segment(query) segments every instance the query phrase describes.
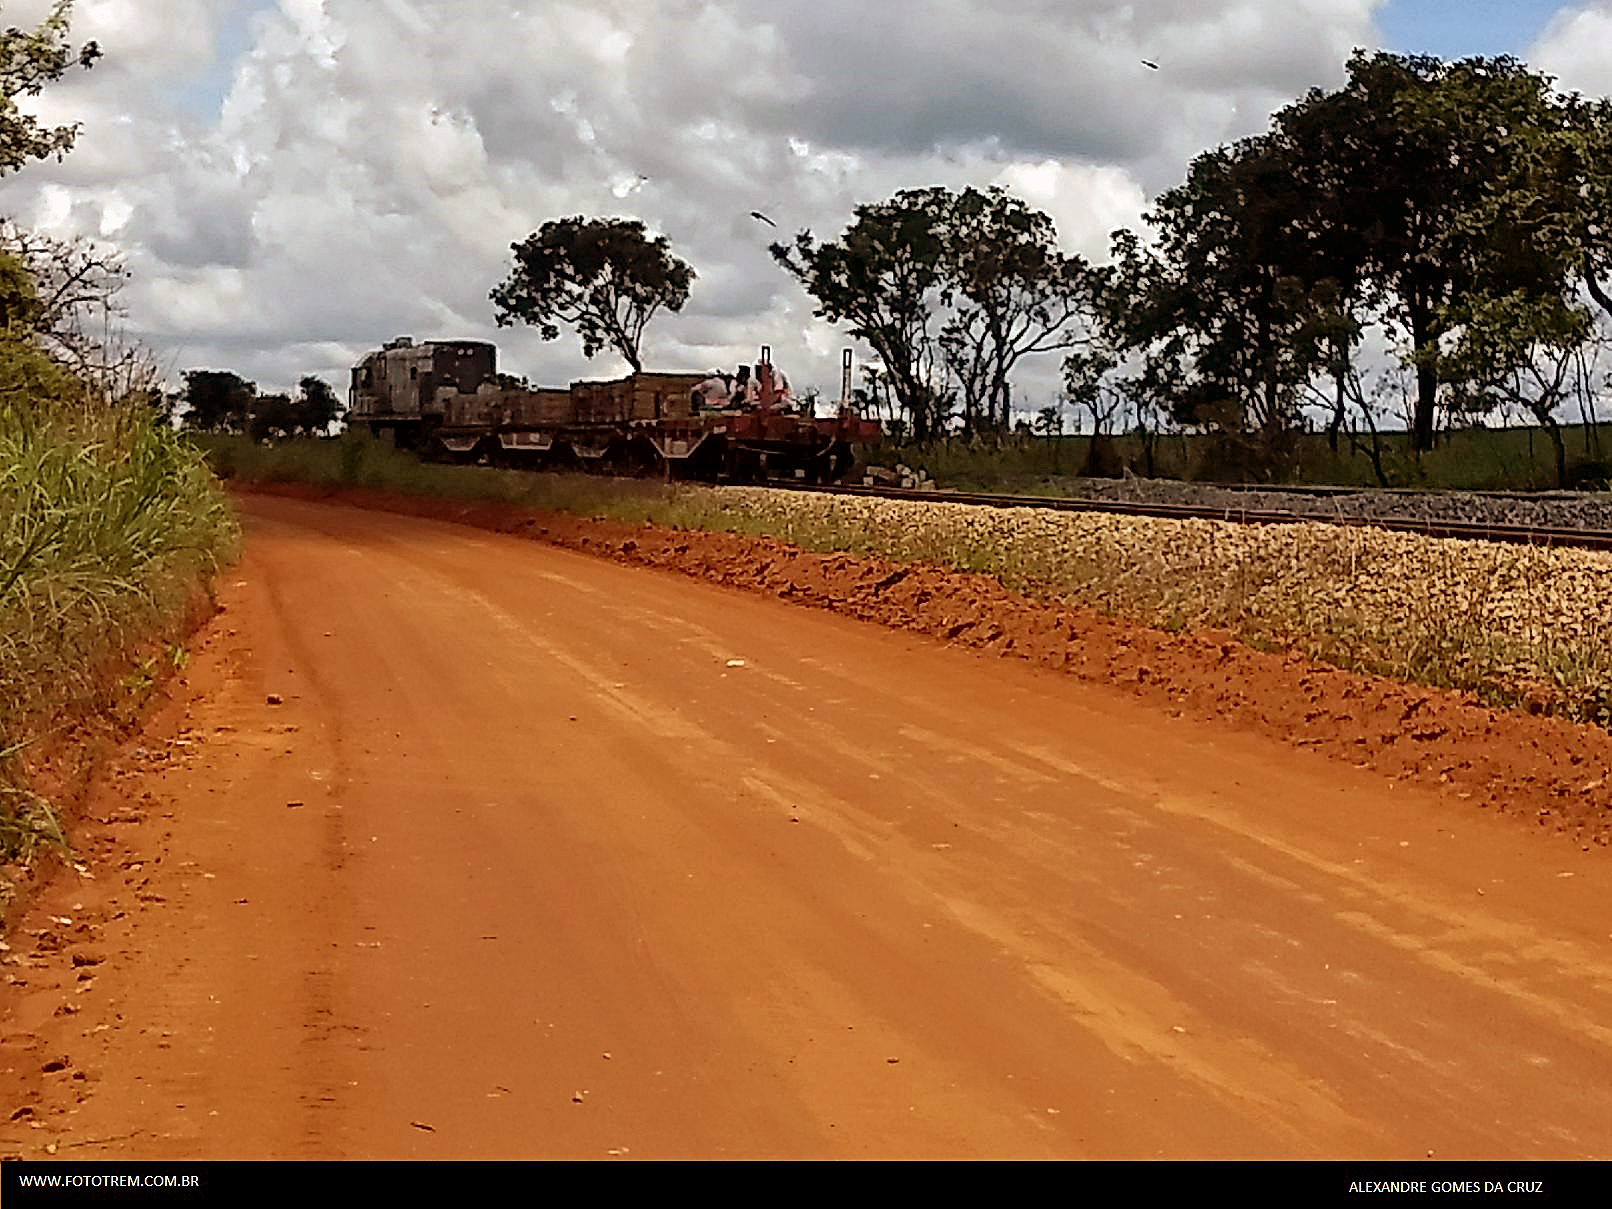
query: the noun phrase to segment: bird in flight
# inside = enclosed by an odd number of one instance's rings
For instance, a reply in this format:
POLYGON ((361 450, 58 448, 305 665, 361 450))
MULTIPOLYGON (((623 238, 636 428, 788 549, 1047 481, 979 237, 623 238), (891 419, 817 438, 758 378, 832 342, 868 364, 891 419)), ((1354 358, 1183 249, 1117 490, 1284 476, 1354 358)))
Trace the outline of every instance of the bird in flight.
POLYGON ((749 215, 753 218, 763 222, 772 227, 776 228, 776 223, 760 211, 752 210, 749 215))
POLYGON ((1158 64, 1149 60, 1143 59, 1145 60, 1141 60, 1142 64, 1147 67, 1154 70, 1159 70, 1158 64))

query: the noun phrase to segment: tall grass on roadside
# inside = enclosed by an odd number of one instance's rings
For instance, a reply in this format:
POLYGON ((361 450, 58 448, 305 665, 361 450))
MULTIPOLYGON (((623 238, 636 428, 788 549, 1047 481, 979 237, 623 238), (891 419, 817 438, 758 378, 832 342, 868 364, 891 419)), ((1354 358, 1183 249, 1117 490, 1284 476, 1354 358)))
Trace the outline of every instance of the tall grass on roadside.
POLYGON ((67 716, 113 705, 131 654, 140 644, 163 636, 207 575, 232 553, 236 535, 232 513, 201 457, 147 410, 135 405, 99 406, 85 402, 76 383, 28 346, 0 339, 0 859, 23 857, 38 843, 62 838, 47 803, 23 786, 17 764, 18 755, 67 716))

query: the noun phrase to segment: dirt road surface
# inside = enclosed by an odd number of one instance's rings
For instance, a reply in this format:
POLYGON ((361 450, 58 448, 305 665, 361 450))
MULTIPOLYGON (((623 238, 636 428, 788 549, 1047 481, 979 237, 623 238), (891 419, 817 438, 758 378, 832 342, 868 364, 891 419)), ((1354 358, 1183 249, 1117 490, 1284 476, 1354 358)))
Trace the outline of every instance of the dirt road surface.
POLYGON ((1489 1159, 1609 1157, 1612 1146, 1612 878, 1605 852, 1540 837, 1377 774, 1212 723, 1172 717, 1115 690, 720 587, 438 522, 285 499, 247 501, 248 548, 173 700, 88 799, 80 871, 56 879, 7 952, 0 1086, 21 1108, 0 1126, 0 1153, 88 1158, 976 1157, 1489 1159))

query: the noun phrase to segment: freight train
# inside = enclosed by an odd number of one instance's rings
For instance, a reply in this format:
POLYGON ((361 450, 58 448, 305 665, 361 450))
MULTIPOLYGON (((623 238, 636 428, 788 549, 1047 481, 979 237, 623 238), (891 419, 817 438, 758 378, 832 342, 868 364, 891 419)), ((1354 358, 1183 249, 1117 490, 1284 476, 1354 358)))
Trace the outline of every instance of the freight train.
POLYGON ((832 418, 818 418, 809 407, 794 407, 765 346, 752 378, 743 366, 738 381, 709 373, 638 372, 611 381, 575 381, 566 388, 532 388, 497 371, 495 345, 467 340, 414 342, 401 336, 362 358, 352 371, 348 423, 365 425, 377 438, 432 459, 665 476, 669 479, 747 482, 781 477, 814 482, 837 482, 855 462, 855 445, 878 439, 881 425, 858 417, 848 404, 850 353, 845 351, 841 406, 832 418))

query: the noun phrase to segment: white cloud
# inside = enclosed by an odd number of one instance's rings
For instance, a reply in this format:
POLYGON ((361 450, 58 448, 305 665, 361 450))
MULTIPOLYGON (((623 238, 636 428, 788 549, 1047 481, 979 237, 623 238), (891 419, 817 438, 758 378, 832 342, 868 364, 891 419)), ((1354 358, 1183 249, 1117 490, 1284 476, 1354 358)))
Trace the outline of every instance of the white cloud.
POLYGON ((1567 5, 1549 23, 1528 55, 1529 64, 1556 77, 1559 89, 1592 95, 1605 95, 1612 82, 1612 3, 1567 5))
POLYGON ((1053 159, 1007 164, 992 181, 1050 216, 1056 225, 1064 248, 1098 263, 1107 259, 1111 233, 1121 227, 1137 228, 1149 200, 1135 178, 1118 166, 1072 165, 1053 159))
MULTIPOLYGON (((129 253, 131 325, 148 341, 191 365, 235 368, 269 388, 317 371, 339 385, 356 355, 394 334, 494 338, 507 368, 550 383, 617 371, 610 357, 586 363, 573 336, 545 345, 527 328, 496 330, 487 293, 507 271, 510 246, 550 218, 576 214, 640 217, 700 273, 686 312, 652 324, 645 361, 669 368, 734 364, 768 342, 795 382, 837 389, 839 337, 811 317, 812 303, 772 261, 766 244, 806 227, 831 239, 850 221, 853 207, 910 187, 1002 184, 1053 216, 1066 246, 1100 259, 1113 227, 1134 224, 1148 194, 1178 181, 1197 150, 1264 128, 1270 112, 1311 86, 1337 83, 1350 48, 1373 43, 1372 0, 892 0, 607 0, 510 4, 458 0, 79 0, 73 37, 99 39, 107 58, 40 97, 40 115, 86 127, 73 155, 0 181, 0 213, 113 241, 129 253), (211 59, 218 46, 245 46, 224 71, 211 59), (212 99, 177 84, 217 79, 212 99), (777 231, 749 217, 752 209, 773 217, 777 231)), ((24 23, 37 4, 7 6, 7 20, 24 23)))

